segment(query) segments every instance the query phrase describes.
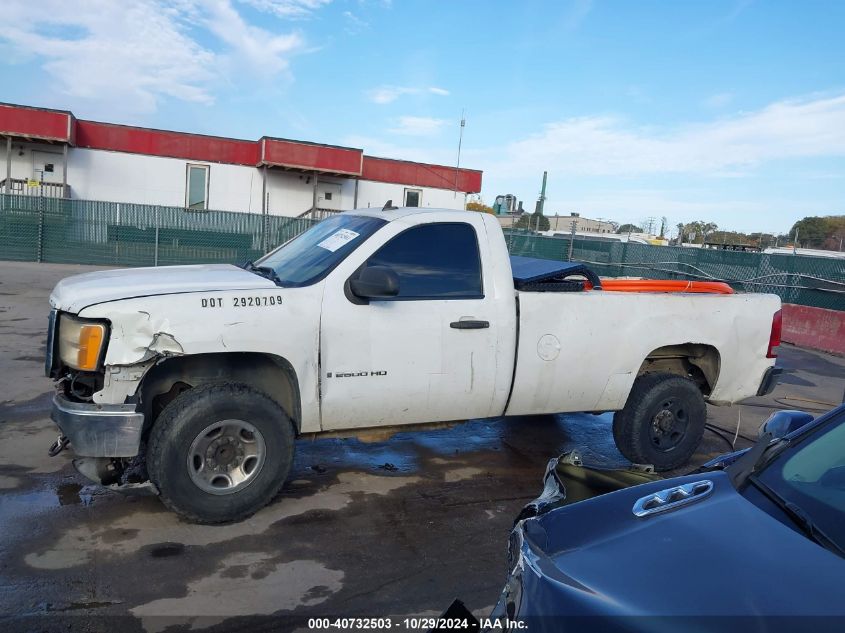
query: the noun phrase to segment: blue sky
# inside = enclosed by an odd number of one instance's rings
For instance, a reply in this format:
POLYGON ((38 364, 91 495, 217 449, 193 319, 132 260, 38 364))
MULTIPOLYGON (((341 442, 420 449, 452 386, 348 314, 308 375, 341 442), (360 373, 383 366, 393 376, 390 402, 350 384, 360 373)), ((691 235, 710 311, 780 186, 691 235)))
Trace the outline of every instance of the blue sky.
POLYGON ((845 213, 845 2, 736 0, 663 1, 564 0, 545 2, 362 0, 159 0, 70 2, 43 0, 34 14, 31 3, 14 0, 4 2, 4 26, 0 33, 1 100, 71 110, 79 117, 252 139, 269 135, 362 147, 368 154, 450 164, 455 163, 461 111, 467 110, 461 165, 485 170, 482 197, 489 204, 497 194, 515 193, 533 210, 544 168, 549 174, 546 211, 640 223, 644 218, 667 216, 671 224, 698 219, 716 221, 721 228, 749 231, 784 231, 804 215, 845 213))

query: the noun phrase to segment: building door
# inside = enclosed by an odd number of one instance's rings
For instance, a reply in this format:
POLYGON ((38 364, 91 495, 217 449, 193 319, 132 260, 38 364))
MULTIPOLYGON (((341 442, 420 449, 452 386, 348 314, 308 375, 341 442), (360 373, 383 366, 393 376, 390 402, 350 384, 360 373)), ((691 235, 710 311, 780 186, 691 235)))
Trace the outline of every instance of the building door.
POLYGON ((404 207, 422 207, 422 189, 417 189, 405 188, 405 194, 404 207))
POLYGON ((318 184, 318 192, 317 207, 322 209, 341 210, 341 185, 332 183, 321 183, 318 184))
POLYGON ((39 182, 45 182, 61 184, 63 179, 62 166, 63 157, 62 154, 38 151, 33 151, 33 170, 32 179, 39 182))

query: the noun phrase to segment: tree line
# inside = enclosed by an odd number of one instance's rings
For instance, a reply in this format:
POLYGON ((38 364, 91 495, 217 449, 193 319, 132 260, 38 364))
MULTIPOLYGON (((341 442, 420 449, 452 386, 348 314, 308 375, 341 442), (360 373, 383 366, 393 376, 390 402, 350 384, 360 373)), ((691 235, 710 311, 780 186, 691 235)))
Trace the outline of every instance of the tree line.
MULTIPOLYGON (((830 216, 808 216, 796 222, 787 234, 780 234, 761 232, 746 233, 735 231, 720 230, 715 222, 700 220, 676 224, 677 236, 673 242, 698 244, 711 243, 734 245, 744 244, 763 249, 771 247, 795 244, 799 247, 839 251, 845 249, 845 215, 832 215, 830 216)), ((550 225, 548 217, 535 213, 524 213, 516 222, 515 227, 543 231, 549 230, 550 225)), ((645 233, 644 227, 631 223, 617 225, 616 234, 645 233)), ((465 208, 481 212, 494 213, 492 208, 479 202, 468 202, 465 208)), ((665 237, 669 225, 665 217, 660 222, 660 236, 665 237)))
POLYGON ((828 250, 841 251, 845 242, 845 215, 833 215, 829 216, 808 216, 795 223, 789 233, 790 241, 797 241, 798 246, 806 248, 814 248, 828 250))

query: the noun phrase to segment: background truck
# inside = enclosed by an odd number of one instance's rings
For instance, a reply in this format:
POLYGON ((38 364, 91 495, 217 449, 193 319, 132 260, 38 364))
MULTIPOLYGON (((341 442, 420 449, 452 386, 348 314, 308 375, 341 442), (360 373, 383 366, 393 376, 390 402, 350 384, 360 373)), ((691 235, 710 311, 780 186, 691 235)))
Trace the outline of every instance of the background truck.
POLYGON ((324 433, 354 434, 365 430, 509 415, 615 411, 613 433, 618 449, 631 461, 670 470, 690 458, 703 435, 707 402, 725 404, 771 390, 777 371, 774 366, 780 334, 780 300, 774 295, 734 294, 726 287, 626 286, 623 281, 603 282, 586 268, 569 263, 509 257, 502 231, 493 215, 460 211, 389 208, 346 212, 327 219, 252 264, 142 268, 91 273, 63 279, 52 292, 46 370, 58 383, 52 417, 76 454, 76 468, 96 481, 119 486, 148 477, 167 506, 194 521, 211 523, 238 520, 262 507, 279 491, 290 469, 296 436, 324 433))

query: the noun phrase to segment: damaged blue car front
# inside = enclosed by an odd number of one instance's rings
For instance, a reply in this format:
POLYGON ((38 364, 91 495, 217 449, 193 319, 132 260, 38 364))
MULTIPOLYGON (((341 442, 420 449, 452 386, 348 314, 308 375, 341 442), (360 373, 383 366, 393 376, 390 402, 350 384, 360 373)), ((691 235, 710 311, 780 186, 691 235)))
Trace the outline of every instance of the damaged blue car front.
POLYGON ((845 406, 816 419, 799 412, 778 412, 761 429, 761 437, 753 447, 715 459, 691 475, 663 480, 643 470, 606 470, 584 465, 571 453, 549 463, 542 496, 524 508, 511 534, 509 549, 509 578, 496 606, 481 628, 524 628, 532 632, 568 630, 708 630, 842 630, 845 620, 845 406))

